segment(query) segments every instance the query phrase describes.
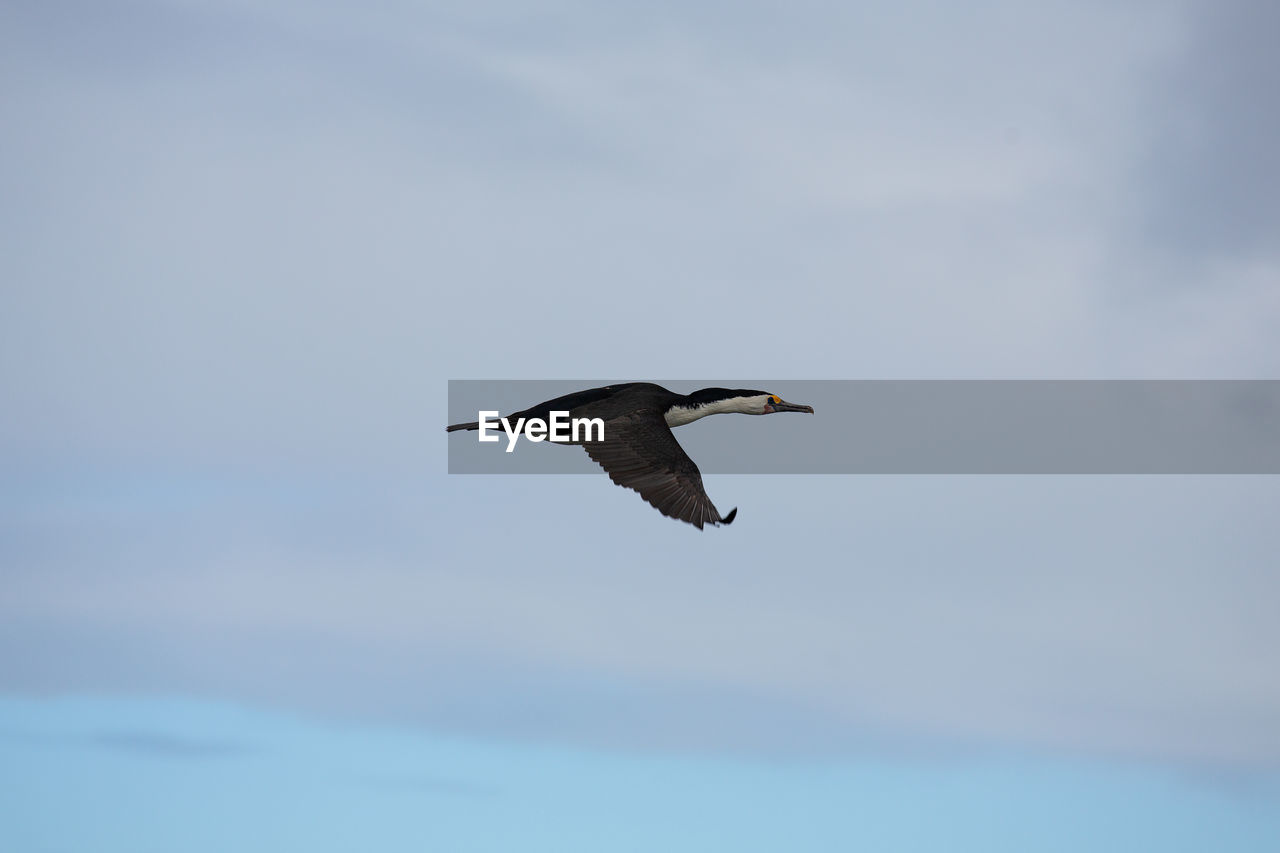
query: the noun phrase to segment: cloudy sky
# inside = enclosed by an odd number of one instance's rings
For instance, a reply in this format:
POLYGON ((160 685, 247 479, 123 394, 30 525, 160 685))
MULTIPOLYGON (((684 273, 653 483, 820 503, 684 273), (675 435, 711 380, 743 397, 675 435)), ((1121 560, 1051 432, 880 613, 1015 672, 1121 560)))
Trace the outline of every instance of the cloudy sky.
POLYGON ((599 849, 612 832, 643 849, 776 848, 803 821, 811 849, 862 842, 878 849, 1131 849, 1136 839, 1194 850, 1209 838, 1263 851, 1280 841, 1280 626, 1277 622, 1280 483, 1269 477, 707 477, 714 501, 743 508, 734 527, 702 532, 670 522, 603 478, 447 476, 447 380, 485 378, 1275 378, 1280 375, 1280 122, 1266 100, 1280 86, 1275 3, 1250 2, 443 4, 148 0, 115 4, 17 1, 0 7, 0 750, 8 843, 13 849, 278 849, 281 840, 346 850, 355 838, 421 850, 423 813, 445 849, 599 849), (155 802, 177 818, 127 820, 155 802))

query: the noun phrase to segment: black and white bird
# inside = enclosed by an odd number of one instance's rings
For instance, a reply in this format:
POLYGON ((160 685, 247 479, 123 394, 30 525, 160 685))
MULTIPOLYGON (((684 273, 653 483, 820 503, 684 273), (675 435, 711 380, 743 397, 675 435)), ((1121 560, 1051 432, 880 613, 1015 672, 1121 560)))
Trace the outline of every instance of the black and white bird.
MULTIPOLYGON (((722 517, 706 494, 699 469, 673 436, 672 427, 684 425, 709 415, 723 413, 761 415, 782 412, 814 412, 812 406, 787 403, 774 394, 757 390, 708 388, 682 396, 654 383, 625 383, 580 391, 550 400, 506 417, 513 424, 520 418, 549 420, 551 412, 569 411, 571 418, 599 418, 604 422, 603 440, 568 442, 581 444, 592 459, 599 464, 616 484, 635 490, 665 516, 691 523, 701 530, 707 524, 729 524, 735 519, 737 508, 722 517)), ((446 431, 479 430, 479 421, 448 426, 446 431)))

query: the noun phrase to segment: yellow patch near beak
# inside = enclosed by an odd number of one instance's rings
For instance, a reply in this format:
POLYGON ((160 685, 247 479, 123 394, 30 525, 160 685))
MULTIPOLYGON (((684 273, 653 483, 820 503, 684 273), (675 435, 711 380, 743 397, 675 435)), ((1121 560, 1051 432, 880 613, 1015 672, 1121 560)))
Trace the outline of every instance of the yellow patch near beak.
POLYGON ((771 395, 772 403, 777 404, 781 402, 781 401, 779 397, 775 395, 771 395))

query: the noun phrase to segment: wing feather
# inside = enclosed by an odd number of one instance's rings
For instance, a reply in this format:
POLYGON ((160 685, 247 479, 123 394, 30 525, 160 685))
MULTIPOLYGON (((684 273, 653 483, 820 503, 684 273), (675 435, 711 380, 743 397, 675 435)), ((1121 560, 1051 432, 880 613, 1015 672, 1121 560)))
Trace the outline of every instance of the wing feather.
POLYGON ((736 514, 736 509, 723 518, 706 494, 698 467, 678 443, 661 412, 656 409, 643 409, 608 419, 605 423, 604 440, 588 442, 583 445, 590 457, 601 466, 616 484, 636 491, 649 503, 666 516, 690 523, 700 529, 706 524, 729 524, 736 514))

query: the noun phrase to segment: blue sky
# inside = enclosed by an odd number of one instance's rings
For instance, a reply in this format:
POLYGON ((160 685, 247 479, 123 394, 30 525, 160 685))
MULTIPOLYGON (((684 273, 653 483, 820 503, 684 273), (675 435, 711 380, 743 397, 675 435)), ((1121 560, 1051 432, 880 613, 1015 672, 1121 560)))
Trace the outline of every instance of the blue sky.
POLYGON ((734 527, 700 532, 667 521, 601 477, 451 477, 446 474, 446 380, 464 378, 1274 378, 1280 369, 1276 118, 1258 104, 1277 84, 1272 3, 1023 3, 724 6, 713 4, 339 4, 141 0, 127 4, 9 3, 0 12, 0 281, 0 783, 14 849, 278 849, 281 838, 314 847, 419 846, 428 813, 444 849, 537 848, 781 846, 825 849, 834 837, 890 849, 1185 848, 1275 849, 1280 730, 1277 481, 1267 477, 707 477, 716 504, 742 508, 734 527), (128 822, 141 803, 170 803, 171 821, 128 822))
POLYGON ((105 838, 126 850, 294 849, 479 850, 823 849, 866 846, 892 851, 952 849, 1021 850, 1264 850, 1278 838, 1274 782, 1168 774, 1157 769, 1005 754, 925 759, 713 758, 697 754, 618 752, 495 739, 477 740, 399 729, 336 724, 222 704, 161 698, 101 700, 78 697, 55 701, 5 700, 0 709, 7 726, 0 743, 8 808, 5 835, 11 849, 94 849, 105 838))

